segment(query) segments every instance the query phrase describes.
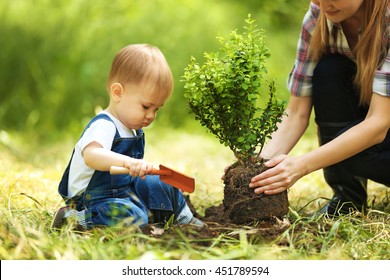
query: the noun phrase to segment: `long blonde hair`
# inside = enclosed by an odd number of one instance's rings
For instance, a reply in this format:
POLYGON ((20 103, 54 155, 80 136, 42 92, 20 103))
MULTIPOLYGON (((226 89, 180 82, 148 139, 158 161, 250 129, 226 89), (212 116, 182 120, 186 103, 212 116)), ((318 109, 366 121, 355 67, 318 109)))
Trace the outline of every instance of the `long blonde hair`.
MULTIPOLYGON (((389 0, 365 0, 366 7, 364 20, 361 28, 362 32, 353 52, 356 53, 357 71, 354 82, 360 90, 360 103, 363 105, 368 105, 371 99, 373 82, 376 69, 383 63, 388 51, 389 42, 385 15, 389 4, 389 0)), ((309 48, 309 55, 316 60, 326 53, 329 45, 329 31, 327 25, 327 19, 321 11, 317 24, 314 30, 309 48)))

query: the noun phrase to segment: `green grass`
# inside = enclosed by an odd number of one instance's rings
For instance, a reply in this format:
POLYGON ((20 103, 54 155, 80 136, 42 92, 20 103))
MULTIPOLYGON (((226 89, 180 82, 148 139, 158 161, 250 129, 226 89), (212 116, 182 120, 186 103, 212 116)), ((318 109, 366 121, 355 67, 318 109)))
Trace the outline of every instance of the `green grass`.
MULTIPOLYGON (((289 216, 292 225, 274 241, 266 241, 260 238, 251 236, 244 228, 239 232, 237 239, 227 232, 213 238, 203 239, 174 228, 175 234, 165 237, 155 237, 143 234, 133 228, 118 228, 96 229, 86 233, 67 231, 55 232, 50 229, 51 217, 55 210, 64 204, 57 193, 57 185, 68 159, 75 139, 65 139, 54 144, 49 144, 39 147, 37 143, 44 142, 27 135, 16 135, 0 132, 0 215, 2 222, 0 226, 0 259, 6 260, 25 259, 167 259, 338 259, 385 260, 390 259, 390 196, 387 188, 370 182, 369 189, 369 202, 372 207, 367 215, 353 215, 334 220, 319 218, 305 218, 306 214, 316 210, 324 201, 321 197, 331 197, 331 190, 324 184, 321 172, 316 172, 300 180, 289 192, 291 210, 289 216)), ((161 162, 196 178, 196 190, 191 196, 191 200, 199 213, 203 214, 206 207, 219 204, 223 198, 223 185, 221 179, 224 167, 232 163, 233 159, 231 152, 221 145, 210 135, 202 133, 196 128, 190 132, 155 129, 147 130, 146 159, 157 165, 161 162)), ((293 153, 301 153, 314 147, 316 142, 311 136, 302 141, 293 153)))

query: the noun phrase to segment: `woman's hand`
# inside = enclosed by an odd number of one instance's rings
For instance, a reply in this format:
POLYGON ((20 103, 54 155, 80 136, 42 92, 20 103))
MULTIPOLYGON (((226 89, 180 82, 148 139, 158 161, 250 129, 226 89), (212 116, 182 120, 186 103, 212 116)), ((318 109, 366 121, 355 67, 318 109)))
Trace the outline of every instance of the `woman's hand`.
POLYGON ((304 170, 300 166, 298 158, 291 157, 283 154, 276 157, 266 162, 265 165, 271 169, 269 169, 254 177, 252 179, 249 185, 250 188, 255 188, 254 192, 258 194, 262 193, 270 195, 280 193, 286 190, 292 186, 292 185, 305 174, 300 170, 304 170))
POLYGON ((221 175, 221 180, 224 181, 225 180, 225 176, 227 171, 232 165, 228 165, 230 166, 226 166, 224 169, 224 172, 222 176, 221 175))

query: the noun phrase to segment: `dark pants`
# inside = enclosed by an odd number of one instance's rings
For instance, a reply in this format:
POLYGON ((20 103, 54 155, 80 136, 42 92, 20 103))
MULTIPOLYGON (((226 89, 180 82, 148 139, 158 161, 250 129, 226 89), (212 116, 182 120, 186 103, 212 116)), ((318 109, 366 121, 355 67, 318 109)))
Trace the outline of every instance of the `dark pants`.
MULTIPOLYGON (((338 55, 326 55, 320 60, 313 73, 313 103, 316 123, 318 128, 319 140, 321 145, 327 143, 364 119, 368 111, 367 107, 359 105, 359 99, 358 92, 353 83, 353 79, 356 73, 356 64, 344 56, 338 55)), ((366 184, 368 179, 384 184, 390 185, 390 132, 388 132, 386 138, 382 143, 373 146, 339 163, 324 169, 324 175, 325 179, 335 192, 335 195, 344 195, 346 200, 356 201, 359 204, 365 202, 366 198, 366 184)))

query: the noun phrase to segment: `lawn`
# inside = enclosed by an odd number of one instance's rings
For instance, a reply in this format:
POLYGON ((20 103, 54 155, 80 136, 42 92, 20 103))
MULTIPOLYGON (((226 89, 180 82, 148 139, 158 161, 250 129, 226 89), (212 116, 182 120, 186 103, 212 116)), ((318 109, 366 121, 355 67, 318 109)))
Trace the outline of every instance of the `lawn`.
MULTIPOLYGON (((390 259, 390 195, 388 188, 369 182, 369 203, 371 207, 366 215, 356 214, 337 219, 311 218, 309 214, 319 208, 331 195, 331 190, 325 185, 320 170, 300 180, 289 192, 290 210, 287 219, 290 225, 276 237, 271 240, 249 234, 253 228, 244 227, 225 231, 211 238, 205 238, 192 231, 172 226, 165 234, 158 236, 143 233, 135 228, 117 228, 97 229, 83 233, 66 230, 58 232, 49 229, 53 212, 64 203, 57 193, 57 185, 71 152, 75 139, 66 137, 54 143, 46 144, 44 139, 36 139, 32 136, 12 134, 1 131, 0 137, 0 213, 2 221, 0 228, 0 259, 5 260, 55 259, 90 260, 148 259, 159 260, 195 260, 224 259, 247 260, 261 259, 278 260, 290 260, 331 259, 386 260, 390 259)), ((216 141, 211 135, 203 133, 201 128, 174 130, 166 130, 153 128, 146 130, 147 144, 145 158, 157 166, 161 163, 194 177, 196 181, 196 190, 190 197, 192 203, 200 215, 204 215, 206 209, 213 205, 218 205, 223 200, 223 184, 220 178, 225 167, 233 162, 232 153, 216 141)), ((309 133, 292 153, 302 153, 315 147, 316 143, 313 133, 309 133)))

